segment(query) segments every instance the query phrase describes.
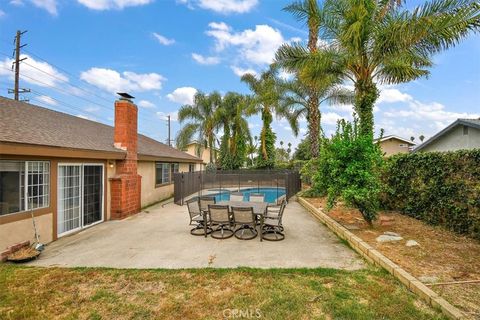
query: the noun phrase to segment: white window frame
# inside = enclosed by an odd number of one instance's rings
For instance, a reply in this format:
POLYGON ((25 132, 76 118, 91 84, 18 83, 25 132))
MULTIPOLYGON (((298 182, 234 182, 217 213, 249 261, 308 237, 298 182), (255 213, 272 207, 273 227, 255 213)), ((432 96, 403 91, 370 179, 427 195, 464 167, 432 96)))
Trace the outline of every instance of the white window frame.
MULTIPOLYGON (((24 211, 36 210, 44 208, 48 208, 50 205, 50 197, 51 175, 51 170, 50 161, 25 161, 24 178, 24 206, 25 210, 24 211), (34 197, 32 195, 28 196, 28 190, 30 186, 28 183, 28 179, 30 172, 28 169, 29 168, 29 164, 37 163, 37 164, 42 162, 45 166, 45 164, 48 164, 48 182, 47 187, 42 190, 47 190, 47 204, 40 207, 32 208, 30 208, 30 204, 29 199, 34 197)), ((45 175, 44 171, 40 174, 45 175)), ((39 184, 35 185, 39 187, 39 184)), ((42 195, 43 197, 46 195, 42 195)), ((45 184, 41 184, 44 185, 45 187, 45 184)), ((33 183, 32 186, 34 186, 33 183)), ((33 206, 33 201, 32 204, 33 206)))
MULTIPOLYGON (((47 201, 41 207, 37 207, 32 210, 37 210, 51 207, 50 206, 51 196, 50 187, 51 189, 51 166, 50 161, 42 160, 28 160, 5 159, 1 159, 1 161, 16 162, 23 163, 23 176, 21 171, 19 176, 20 182, 20 189, 23 187, 23 191, 19 190, 19 211, 13 212, 6 214, 0 215, 1 216, 7 216, 29 211, 33 209, 29 207, 28 186, 29 188, 28 179, 28 163, 43 163, 48 165, 48 174, 47 172, 48 180, 48 184, 41 184, 46 187, 43 188, 44 192, 43 197, 45 196, 45 190, 47 193, 47 201), (23 186, 22 185, 22 178, 23 180, 23 186)), ((45 171, 42 171, 41 175, 45 175, 45 171)))

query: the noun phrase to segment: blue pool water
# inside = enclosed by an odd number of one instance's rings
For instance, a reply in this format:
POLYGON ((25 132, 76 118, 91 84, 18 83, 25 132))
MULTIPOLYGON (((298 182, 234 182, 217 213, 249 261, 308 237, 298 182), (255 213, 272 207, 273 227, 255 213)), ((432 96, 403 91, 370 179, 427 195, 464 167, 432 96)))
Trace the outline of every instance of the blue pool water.
MULTIPOLYGON (((275 203, 278 197, 280 197, 286 193, 285 188, 270 188, 263 187, 259 188, 250 188, 240 189, 244 196, 244 201, 249 201, 251 193, 261 193, 265 194, 265 202, 275 203)), ((222 190, 222 191, 211 195, 215 197, 216 202, 225 201, 230 201, 230 191, 226 190, 222 190)))

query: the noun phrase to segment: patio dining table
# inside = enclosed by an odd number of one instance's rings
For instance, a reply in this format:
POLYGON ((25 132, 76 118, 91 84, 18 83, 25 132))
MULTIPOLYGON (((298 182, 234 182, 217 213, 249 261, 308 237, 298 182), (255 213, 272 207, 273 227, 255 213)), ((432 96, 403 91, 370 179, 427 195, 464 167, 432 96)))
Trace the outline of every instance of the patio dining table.
MULTIPOLYGON (((217 204, 224 205, 228 205, 230 210, 231 211, 232 211, 231 207, 238 207, 247 208, 252 207, 253 209, 254 214, 259 218, 260 224, 260 233, 263 227, 264 217, 264 216, 267 210, 268 203, 264 202, 260 202, 238 201, 221 201, 217 204)), ((262 241, 263 240, 261 234, 260 237, 260 241, 262 241)))

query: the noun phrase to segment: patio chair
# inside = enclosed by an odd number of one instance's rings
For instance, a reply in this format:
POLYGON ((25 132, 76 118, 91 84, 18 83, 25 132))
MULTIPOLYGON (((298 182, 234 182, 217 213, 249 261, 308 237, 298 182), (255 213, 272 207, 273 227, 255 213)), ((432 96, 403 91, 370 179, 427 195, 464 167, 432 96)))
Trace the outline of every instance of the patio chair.
POLYGON ((286 195, 281 195, 283 196, 278 197, 276 201, 276 204, 279 205, 283 203, 285 200, 286 202, 286 195))
POLYGON ((201 196, 199 199, 199 203, 200 209, 201 211, 207 213, 209 208, 207 207, 210 205, 216 204, 216 200, 215 197, 211 196, 201 196))
POLYGON ((218 239, 226 239, 231 237, 235 234, 232 228, 232 222, 230 217, 229 208, 227 205, 219 205, 209 204, 208 207, 210 222, 212 226, 216 225, 216 228, 211 231, 211 237, 218 239))
POLYGON ((239 192, 232 192, 230 195, 230 201, 239 201, 237 202, 243 201, 244 197, 243 193, 239 192))
POLYGON ((192 235, 199 236, 205 235, 211 233, 212 229, 208 225, 208 221, 206 231, 205 233, 205 218, 209 219, 200 209, 199 200, 198 198, 194 198, 187 201, 187 207, 189 213, 190 221, 189 225, 194 225, 195 227, 189 231, 192 235))
POLYGON ((233 216, 234 224, 236 229, 234 234, 237 239, 244 240, 249 240, 255 238, 258 234, 256 227, 256 215, 255 215, 252 207, 232 207, 233 216))
POLYGON ((251 193, 250 196, 250 202, 265 202, 265 195, 262 193, 251 193))
POLYGON ((268 205, 263 224, 263 227, 261 231, 261 235, 262 239, 269 241, 279 241, 285 238, 284 230, 282 222, 284 212, 286 205, 285 200, 282 204, 269 206, 268 205))

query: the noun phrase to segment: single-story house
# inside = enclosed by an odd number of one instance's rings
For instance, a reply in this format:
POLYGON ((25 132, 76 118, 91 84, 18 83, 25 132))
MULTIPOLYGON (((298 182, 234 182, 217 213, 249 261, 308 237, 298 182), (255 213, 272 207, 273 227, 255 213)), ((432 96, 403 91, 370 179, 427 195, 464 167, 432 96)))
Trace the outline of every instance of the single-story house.
POLYGON ((205 146, 205 145, 197 141, 193 141, 188 144, 185 147, 183 151, 191 155, 193 155, 202 159, 203 163, 201 164, 197 164, 194 171, 198 171, 205 170, 207 164, 211 163, 216 163, 216 161, 218 150, 214 148, 213 153, 212 161, 210 161, 211 156, 210 153, 210 148, 206 147, 205 146))
POLYGON ((173 172, 187 172, 190 166, 203 162, 198 158, 137 133, 137 107, 130 99, 122 99, 115 101, 115 119, 114 127, 22 102, 0 97, 0 251, 13 244, 35 239, 31 216, 33 212, 42 243, 48 243, 58 238, 111 219, 121 219, 139 212, 141 208, 173 196, 173 172))
POLYGON ((420 151, 424 152, 441 151, 439 152, 452 151, 466 149, 473 149, 480 148, 480 118, 478 119, 458 119, 454 122, 414 149, 414 153, 420 151))
POLYGON ((395 135, 389 135, 375 140, 375 142, 379 144, 381 148, 382 152, 384 156, 389 156, 400 153, 409 153, 416 144, 411 141, 395 135))

